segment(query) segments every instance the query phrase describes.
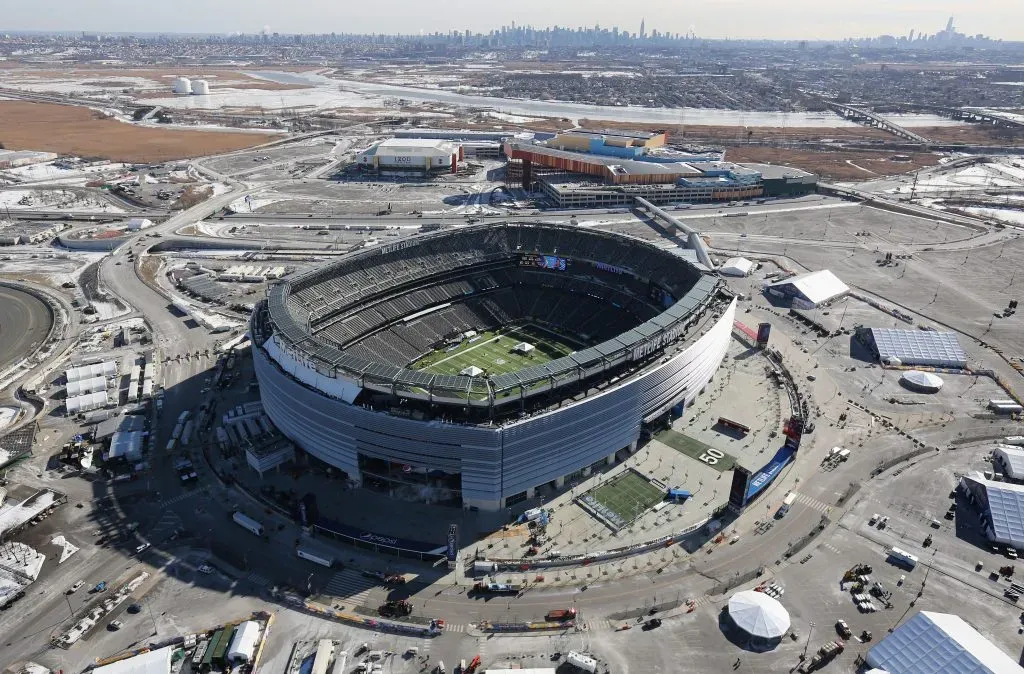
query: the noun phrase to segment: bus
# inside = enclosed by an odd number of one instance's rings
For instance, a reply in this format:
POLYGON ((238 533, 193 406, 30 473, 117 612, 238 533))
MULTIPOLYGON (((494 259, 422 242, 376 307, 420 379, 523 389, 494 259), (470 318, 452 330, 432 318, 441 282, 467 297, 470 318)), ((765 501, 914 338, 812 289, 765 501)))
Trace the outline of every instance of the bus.
POLYGON ((724 417, 718 417, 717 425, 733 430, 742 434, 746 434, 750 432, 750 428, 743 424, 724 417))
POLYGON ((319 551, 315 551, 301 546, 295 549, 298 557, 321 565, 329 568, 333 566, 333 558, 327 554, 319 551))

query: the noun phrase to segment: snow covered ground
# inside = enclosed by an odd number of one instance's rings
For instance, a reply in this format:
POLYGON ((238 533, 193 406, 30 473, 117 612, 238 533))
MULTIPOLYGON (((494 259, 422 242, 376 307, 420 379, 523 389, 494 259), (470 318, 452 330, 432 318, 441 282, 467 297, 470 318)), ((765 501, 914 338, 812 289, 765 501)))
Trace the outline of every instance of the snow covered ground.
POLYGON ((1018 226, 1024 226, 1024 210, 978 207, 967 207, 964 210, 972 214, 1010 224, 1018 226))
POLYGON ((0 407, 0 431, 1 431, 12 424, 18 415, 19 409, 14 407, 0 407))
MULTIPOLYGON (((1024 166, 1020 158, 1009 157, 997 163, 975 165, 950 173, 926 173, 916 183, 916 193, 953 192, 966 189, 975 189, 979 187, 1006 188, 1019 187, 1024 188, 1024 166)), ((903 187, 901 191, 909 191, 909 187, 903 187)), ((888 192, 897 191, 893 189, 888 192)))
POLYGON ((540 118, 522 116, 493 111, 489 111, 484 114, 490 117, 511 123, 520 124, 525 124, 538 121, 540 118))
POLYGON ((112 173, 126 170, 127 164, 116 163, 68 169, 55 166, 52 162, 28 165, 5 170, 5 173, 11 174, 27 180, 44 180, 79 177, 85 175, 112 173))
POLYGON ((124 210, 105 201, 81 195, 69 190, 41 190, 11 189, 0 191, 0 208, 15 210, 54 210, 63 209, 88 212, 107 213, 123 213, 124 210))
POLYGON ((247 199, 244 197, 234 201, 229 204, 229 208, 236 213, 254 212, 261 208, 285 200, 278 198, 251 198, 247 199))
POLYGON ((46 557, 29 546, 18 542, 9 542, 0 547, 0 606, 6 606, 8 602, 12 601, 21 593, 38 577, 46 557))

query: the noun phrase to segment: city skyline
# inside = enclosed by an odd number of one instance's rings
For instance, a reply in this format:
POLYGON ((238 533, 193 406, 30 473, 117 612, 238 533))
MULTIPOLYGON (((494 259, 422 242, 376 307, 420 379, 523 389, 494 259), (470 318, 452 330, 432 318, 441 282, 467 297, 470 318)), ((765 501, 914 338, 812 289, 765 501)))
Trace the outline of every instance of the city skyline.
POLYGON ((629 35, 690 34, 710 39, 829 40, 941 32, 950 16, 958 17, 958 30, 971 37, 980 34, 1002 41, 1024 41, 1024 4, 1007 0, 986 0, 983 11, 965 12, 961 3, 940 2, 922 6, 913 0, 884 3, 880 0, 867 0, 858 5, 855 15, 842 6, 821 6, 800 0, 770 11, 744 8, 742 12, 721 11, 723 7, 692 6, 681 12, 677 3, 661 0, 646 3, 641 14, 617 5, 595 6, 576 0, 568 0, 554 7, 536 0, 526 0, 518 5, 514 14, 464 0, 446 2, 445 12, 406 0, 383 0, 370 7, 347 7, 318 2, 306 3, 306 12, 263 0, 255 0, 244 4, 229 0, 214 4, 183 0, 172 6, 144 5, 118 0, 104 3, 103 11, 95 11, 86 3, 73 3, 68 0, 43 1, 51 11, 40 12, 37 6, 16 5, 7 9, 0 31, 147 33, 258 33, 264 30, 286 34, 320 34, 325 33, 410 35, 469 31, 473 34, 486 34, 512 24, 543 30, 551 27, 616 29, 629 35))

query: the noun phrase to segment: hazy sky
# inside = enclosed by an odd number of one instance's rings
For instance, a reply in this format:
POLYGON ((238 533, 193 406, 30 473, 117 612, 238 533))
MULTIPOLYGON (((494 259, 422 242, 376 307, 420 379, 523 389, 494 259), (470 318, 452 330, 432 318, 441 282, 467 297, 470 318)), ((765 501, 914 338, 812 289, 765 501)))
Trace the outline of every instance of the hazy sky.
POLYGON ((617 26, 622 30, 637 31, 643 16, 648 27, 670 32, 695 31, 700 37, 829 39, 887 34, 903 35, 910 31, 933 33, 943 28, 949 16, 955 16, 957 29, 971 35, 979 33, 1006 40, 1024 40, 1024 0, 785 0, 781 2, 740 0, 687 1, 683 0, 646 0, 639 2, 600 0, 373 0, 369 2, 352 0, 72 0, 0 0, 0 30, 61 30, 165 32, 257 32, 264 27, 283 33, 358 32, 410 33, 458 30, 486 31, 514 21, 518 25, 617 26))

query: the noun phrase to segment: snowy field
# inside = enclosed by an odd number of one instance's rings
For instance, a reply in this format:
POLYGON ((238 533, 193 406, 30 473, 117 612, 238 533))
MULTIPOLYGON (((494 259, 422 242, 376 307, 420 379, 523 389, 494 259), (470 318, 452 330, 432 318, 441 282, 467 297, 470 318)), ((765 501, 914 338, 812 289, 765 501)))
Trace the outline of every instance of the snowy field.
POLYGON ((53 189, 41 190, 11 189, 0 191, 0 208, 15 210, 71 210, 87 212, 108 213, 123 213, 124 210, 105 201, 86 196, 82 196, 70 190, 53 189))

